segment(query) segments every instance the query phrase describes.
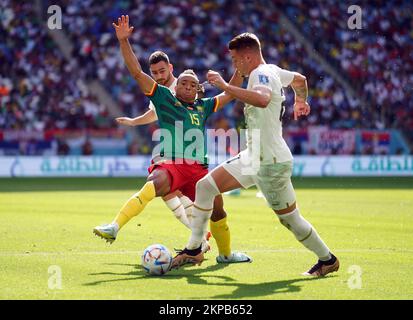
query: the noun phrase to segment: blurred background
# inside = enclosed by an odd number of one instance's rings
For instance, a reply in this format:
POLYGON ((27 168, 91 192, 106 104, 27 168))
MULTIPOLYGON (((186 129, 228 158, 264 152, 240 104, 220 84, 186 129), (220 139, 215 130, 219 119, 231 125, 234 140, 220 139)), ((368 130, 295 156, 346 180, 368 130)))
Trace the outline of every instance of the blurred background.
MULTIPOLYGON (((307 117, 294 122, 292 112, 294 92, 287 89, 287 108, 283 124, 285 138, 296 159, 296 175, 413 175, 413 71, 413 6, 410 0, 379 1, 288 0, 258 1, 136 1, 99 1, 87 0, 53 1, 44 0, 28 1, 0 0, 0 176, 88 175, 145 175, 153 147, 152 134, 158 127, 156 123, 131 129, 117 125, 113 118, 120 116, 134 117, 146 112, 149 101, 140 91, 124 64, 112 25, 121 14, 128 14, 135 29, 130 40, 144 70, 149 73, 148 58, 154 50, 164 50, 169 56, 177 75, 185 69, 193 68, 203 82, 208 69, 219 71, 228 81, 233 71, 226 43, 237 34, 248 31, 256 34, 261 39, 265 61, 306 75, 309 87, 309 102, 313 112, 307 117), (60 6, 62 15, 62 29, 48 29, 48 8, 53 5, 60 6), (354 4, 361 8, 361 29, 349 29, 349 7, 354 4)), ((208 120, 208 128, 237 129, 245 128, 242 103, 234 102, 208 120)), ((206 96, 216 95, 216 91, 207 86, 206 96)))

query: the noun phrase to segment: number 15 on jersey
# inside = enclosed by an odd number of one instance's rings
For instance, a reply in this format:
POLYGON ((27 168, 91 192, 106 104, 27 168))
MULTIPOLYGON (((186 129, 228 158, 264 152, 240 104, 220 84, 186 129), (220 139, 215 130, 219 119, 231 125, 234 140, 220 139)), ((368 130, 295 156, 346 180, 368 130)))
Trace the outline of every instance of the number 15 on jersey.
POLYGON ((200 124, 199 119, 199 115, 197 114, 190 114, 190 116, 192 124, 199 126, 200 124))

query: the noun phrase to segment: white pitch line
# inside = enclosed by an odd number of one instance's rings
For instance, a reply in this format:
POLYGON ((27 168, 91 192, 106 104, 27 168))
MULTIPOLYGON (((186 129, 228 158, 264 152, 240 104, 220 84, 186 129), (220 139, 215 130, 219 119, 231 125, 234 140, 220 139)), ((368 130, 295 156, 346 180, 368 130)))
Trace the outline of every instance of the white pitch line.
MULTIPOLYGON (((143 252, 139 251, 81 251, 79 252, 0 252, 0 257, 23 256, 57 256, 80 255, 139 255, 143 252)), ((389 254, 394 253, 398 253, 413 254, 413 249, 394 250, 390 249, 338 249, 333 252, 342 253, 387 253, 389 254)), ((247 249, 245 250, 241 250, 239 251, 250 253, 254 252, 263 253, 310 253, 310 251, 303 249, 247 249)))
POLYGON ((23 252, 0 252, 0 256, 31 256, 35 255, 42 256, 55 256, 80 255, 113 255, 134 254, 140 254, 140 252, 138 251, 86 251, 80 252, 23 252))

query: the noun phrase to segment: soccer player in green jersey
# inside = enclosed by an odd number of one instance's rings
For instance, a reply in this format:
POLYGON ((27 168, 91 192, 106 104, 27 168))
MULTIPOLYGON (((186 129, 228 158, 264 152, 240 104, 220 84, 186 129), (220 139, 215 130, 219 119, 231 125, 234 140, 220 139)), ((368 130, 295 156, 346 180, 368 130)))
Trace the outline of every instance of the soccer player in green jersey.
MULTIPOLYGON (((118 25, 114 25, 124 59, 129 70, 137 82, 142 91, 149 97, 155 108, 157 116, 164 140, 155 161, 149 169, 150 174, 144 187, 129 199, 121 209, 112 224, 116 228, 114 238, 119 229, 135 216, 142 212, 147 203, 157 196, 165 196, 179 190, 193 201, 195 197, 195 187, 198 180, 205 176, 208 172, 206 164, 204 138, 205 122, 210 115, 233 99, 230 95, 222 94, 212 98, 196 99, 199 84, 199 80, 193 71, 187 70, 177 78, 176 95, 168 88, 159 84, 142 71, 140 64, 133 52, 128 39, 134 27, 129 27, 129 16, 123 16, 118 19, 118 25), (187 133, 192 134, 196 137, 202 137, 202 144, 184 138, 187 133)), ((249 257, 238 252, 236 256, 229 250, 228 256, 218 257, 217 262, 246 262, 251 261, 249 257)), ((216 220, 221 222, 223 229, 227 229, 225 215, 222 198, 218 196, 214 203, 214 210, 221 219, 216 220)), ((243 78, 236 72, 230 82, 235 85, 241 85, 243 78)), ((95 233, 101 234, 100 230, 94 229, 95 233)), ((229 245, 229 237, 225 242, 229 245)), ((215 226, 219 229, 222 226, 215 226)))
MULTIPOLYGON (((175 90, 177 79, 173 73, 174 68, 170 61, 168 56, 165 52, 159 51, 154 51, 149 58, 149 67, 151 76, 157 83, 169 88, 173 93, 175 90)), ((176 192, 170 193, 162 198, 166 205, 173 213, 176 218, 185 226, 190 229, 190 224, 193 202, 187 197, 177 190, 176 192)), ((119 117, 115 120, 120 124, 128 126, 138 126, 152 123, 158 120, 154 105, 151 101, 148 106, 148 110, 143 114, 134 118, 124 117, 119 117)), ((95 233, 102 236, 105 239, 110 242, 115 238, 115 231, 113 226, 107 225, 95 227, 95 233)), ((208 249, 209 245, 207 241, 203 241, 204 248, 208 249)))

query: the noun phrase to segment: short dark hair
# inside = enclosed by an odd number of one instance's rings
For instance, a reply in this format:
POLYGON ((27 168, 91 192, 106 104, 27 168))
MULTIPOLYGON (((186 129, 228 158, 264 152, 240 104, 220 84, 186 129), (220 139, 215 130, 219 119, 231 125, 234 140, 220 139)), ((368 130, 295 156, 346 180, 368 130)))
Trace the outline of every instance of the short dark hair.
POLYGON ((152 53, 149 58, 149 65, 155 64, 162 61, 167 62, 165 63, 170 64, 168 55, 162 51, 156 51, 152 53))
POLYGON ((238 35, 231 40, 228 45, 229 50, 240 50, 249 48, 257 50, 261 50, 261 45, 259 40, 257 36, 254 34, 246 32, 239 35, 238 35))

